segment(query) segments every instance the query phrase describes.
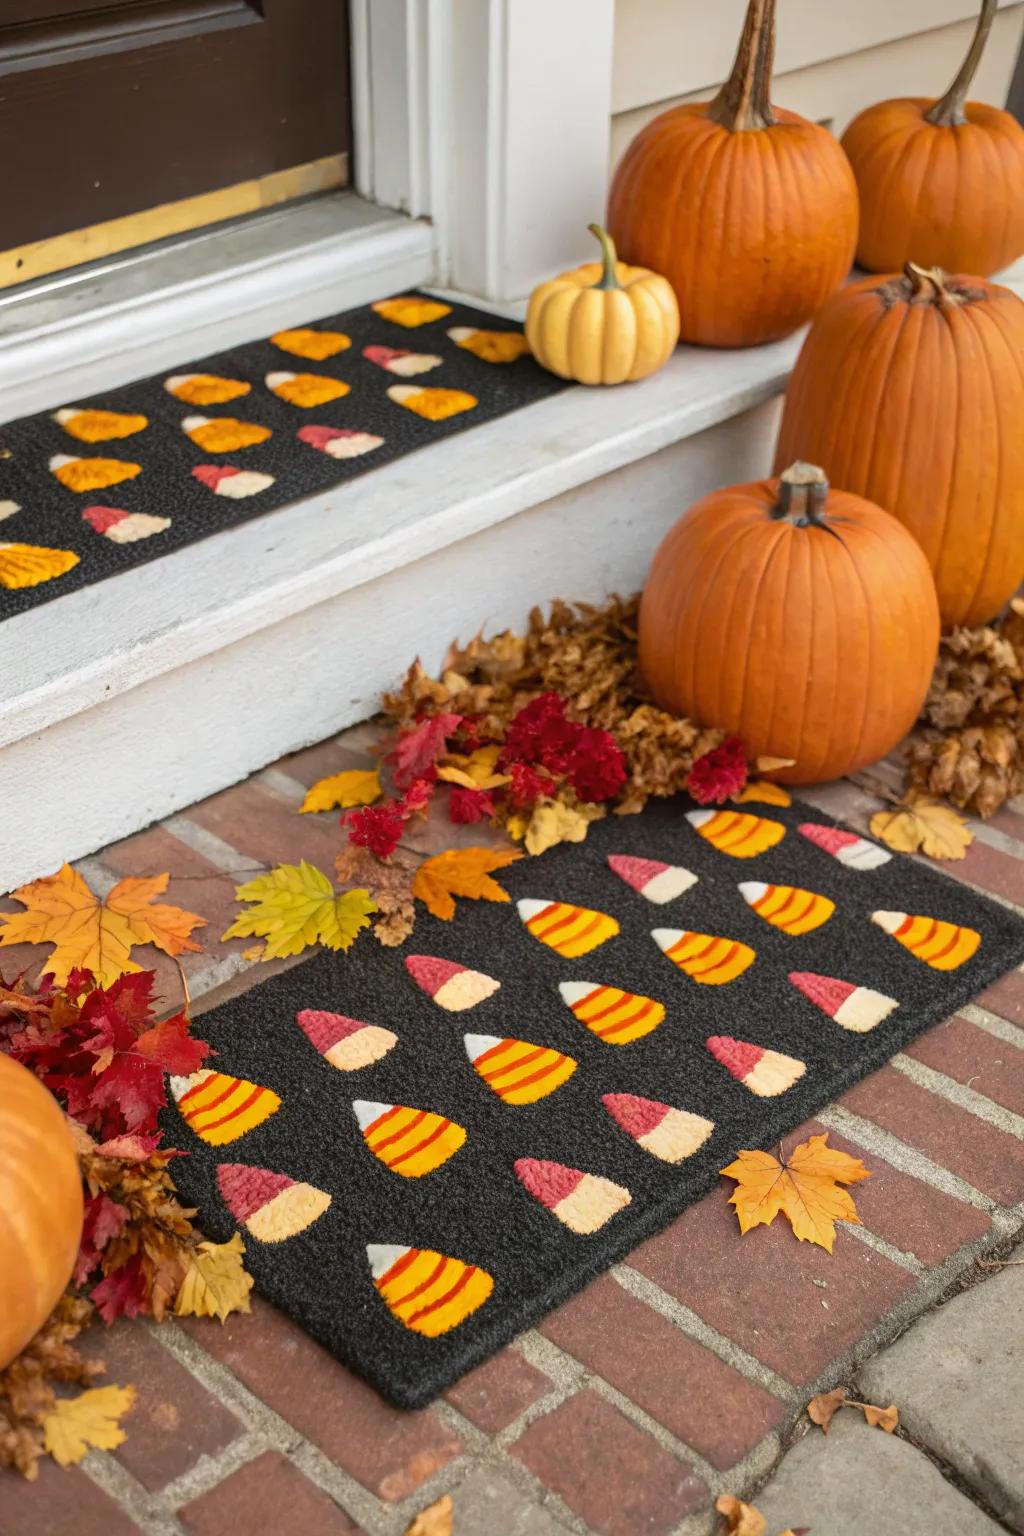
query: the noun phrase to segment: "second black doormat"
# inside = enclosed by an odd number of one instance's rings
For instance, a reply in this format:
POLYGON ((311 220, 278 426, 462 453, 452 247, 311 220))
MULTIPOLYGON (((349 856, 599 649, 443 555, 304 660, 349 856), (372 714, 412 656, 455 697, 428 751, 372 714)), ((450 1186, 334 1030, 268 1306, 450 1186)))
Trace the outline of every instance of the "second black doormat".
MULTIPOLYGON (((424 446, 553 395, 569 386, 534 363, 519 324, 479 310, 414 293, 393 297, 166 370, 159 375, 0 426, 0 620, 356 476, 424 446)), ((335 515, 368 521, 368 499, 340 500, 335 515)))
POLYGON ((409 954, 362 937, 348 954, 322 953, 201 1017, 201 1031, 218 1053, 211 1070, 171 1084, 177 1106, 164 1112, 169 1141, 191 1154, 174 1165, 175 1182, 211 1237, 224 1241, 240 1228, 258 1288, 398 1406, 421 1406, 703 1195, 739 1150, 770 1146, 1024 958, 1024 922, 956 881, 823 822, 810 807, 701 811, 679 800, 594 825, 584 845, 565 845, 502 871, 511 902, 464 904, 451 924, 420 915, 409 954))

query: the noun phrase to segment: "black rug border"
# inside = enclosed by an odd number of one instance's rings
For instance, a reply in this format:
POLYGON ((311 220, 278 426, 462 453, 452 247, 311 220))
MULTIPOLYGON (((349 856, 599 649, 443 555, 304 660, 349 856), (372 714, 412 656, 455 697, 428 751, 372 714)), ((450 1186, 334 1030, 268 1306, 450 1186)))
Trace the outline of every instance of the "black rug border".
MULTIPOLYGON (((721 1172, 695 1170, 667 1196, 632 1213, 628 1229, 612 1225, 591 1238, 575 1263, 565 1265, 545 1290, 521 1298, 514 1321, 499 1314, 492 1323, 480 1318, 470 1341, 460 1347, 458 1330, 434 1373, 418 1369, 415 1378, 378 1370, 304 1320, 293 1290, 259 1279, 255 1288, 358 1379, 367 1382, 387 1402, 399 1409, 413 1411, 426 1408, 463 1377, 541 1321, 548 1314, 666 1227, 718 1185, 721 1172)), ((760 1104, 770 1127, 752 1138, 755 1147, 769 1148, 834 1102, 850 1088, 890 1062, 904 1046, 948 1019, 1003 975, 1024 964, 1024 924, 1013 941, 1007 940, 999 953, 973 965, 969 977, 950 974, 950 983, 943 995, 902 1022, 891 1017, 886 1037, 862 1036, 863 1050, 857 1059, 857 1071, 850 1066, 837 1070, 825 1095, 802 1099, 798 1107, 787 1108, 787 1095, 760 1104)), ((1021 921, 1012 906, 935 866, 896 853, 979 903, 1021 921)), ((861 837, 867 834, 794 795, 791 808, 794 813, 803 807, 822 822, 861 837)), ((296 965, 256 985, 287 990, 288 978, 315 961, 325 952, 319 949, 296 965)), ((767 805, 750 811, 771 815, 776 808, 767 805)), ((550 851, 566 853, 565 845, 550 851)))

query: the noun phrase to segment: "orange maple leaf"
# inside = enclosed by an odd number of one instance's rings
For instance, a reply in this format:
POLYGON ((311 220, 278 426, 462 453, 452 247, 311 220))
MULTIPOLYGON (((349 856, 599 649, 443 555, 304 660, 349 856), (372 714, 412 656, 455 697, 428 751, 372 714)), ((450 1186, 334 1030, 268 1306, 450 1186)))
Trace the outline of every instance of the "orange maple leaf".
POLYGON ((56 874, 27 884, 10 895, 26 908, 26 912, 1 916, 0 947, 20 943, 51 943, 55 946, 45 965, 60 986, 74 967, 91 970, 100 986, 108 986, 120 975, 142 969, 130 958, 133 945, 152 944, 173 957, 185 950, 198 951, 202 947, 189 938, 193 930, 207 922, 202 917, 169 904, 153 902, 166 889, 170 876, 166 873, 144 878, 129 877, 117 883, 102 902, 72 867, 66 864, 56 874))
POLYGON ((510 900, 508 893, 490 876, 491 872, 502 868, 523 857, 519 851, 472 847, 464 849, 449 850, 424 861, 417 869, 413 881, 413 894, 423 901, 433 915, 445 920, 451 920, 456 912, 454 897, 505 902, 510 900))
POLYGON ((798 1145, 783 1163, 765 1151, 743 1151, 720 1173, 738 1181, 730 1199, 737 1212, 741 1234, 761 1224, 770 1224, 781 1210, 787 1216, 798 1239, 810 1241, 832 1253, 836 1220, 860 1223, 853 1199, 843 1187, 871 1176, 861 1161, 827 1145, 827 1132, 798 1145))

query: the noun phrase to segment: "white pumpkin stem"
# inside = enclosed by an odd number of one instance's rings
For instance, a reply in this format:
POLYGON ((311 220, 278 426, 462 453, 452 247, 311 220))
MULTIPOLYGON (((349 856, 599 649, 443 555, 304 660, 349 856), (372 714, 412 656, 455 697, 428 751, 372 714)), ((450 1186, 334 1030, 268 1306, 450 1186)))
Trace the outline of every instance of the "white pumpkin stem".
POLYGON ((707 117, 733 132, 756 131, 776 124, 770 96, 775 44, 775 18, 776 0, 749 0, 744 27, 731 74, 707 109, 707 117))
POLYGON ((601 246, 603 263, 602 277, 592 287, 605 290, 622 287, 617 274, 617 254, 614 242, 610 234, 600 225, 593 223, 588 226, 589 231, 597 238, 601 246))
POLYGON ((780 475, 778 497, 771 514, 773 518, 803 524, 820 525, 825 512, 830 486, 824 471, 821 467, 798 460, 780 475))
POLYGON ((944 96, 934 103, 925 116, 926 121, 939 126, 954 126, 966 123, 967 119, 964 109, 967 95, 979 66, 995 16, 998 0, 982 0, 982 5, 973 39, 959 71, 944 96))

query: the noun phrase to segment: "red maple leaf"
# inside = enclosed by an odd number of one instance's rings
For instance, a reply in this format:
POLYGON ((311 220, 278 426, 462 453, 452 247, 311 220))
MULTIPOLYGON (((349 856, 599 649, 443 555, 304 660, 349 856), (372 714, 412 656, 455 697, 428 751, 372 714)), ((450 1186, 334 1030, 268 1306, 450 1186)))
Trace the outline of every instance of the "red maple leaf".
POLYGON ((180 1013, 158 1023, 137 1037, 134 1048, 140 1054, 160 1066, 164 1072, 178 1076, 189 1076, 200 1068, 211 1051, 207 1043, 192 1038, 189 1033, 190 1021, 184 1013, 180 1013))
POLYGON ((102 1191, 85 1200, 83 1227, 79 1252, 72 1279, 76 1285, 83 1285, 98 1264, 103 1250, 108 1242, 121 1233, 129 1217, 129 1211, 102 1191))
POLYGON ((737 737, 730 737, 694 761, 686 785, 687 792, 700 804, 723 803, 743 788, 747 781, 748 772, 743 744, 737 737))
POLYGON ((95 1286, 90 1293, 93 1302, 102 1318, 109 1326, 120 1316, 133 1318, 149 1310, 141 1258, 136 1254, 124 1265, 113 1271, 95 1286))
POLYGON ((471 824, 486 820, 494 814, 495 808, 491 794, 483 789, 452 785, 449 800, 449 815, 452 822, 458 824, 471 824))
POLYGON ((461 723, 462 716, 452 713, 442 713, 422 721, 401 735, 389 759, 393 764, 394 780, 398 789, 406 789, 417 779, 433 776, 437 760, 444 752, 448 737, 454 734, 461 723))

